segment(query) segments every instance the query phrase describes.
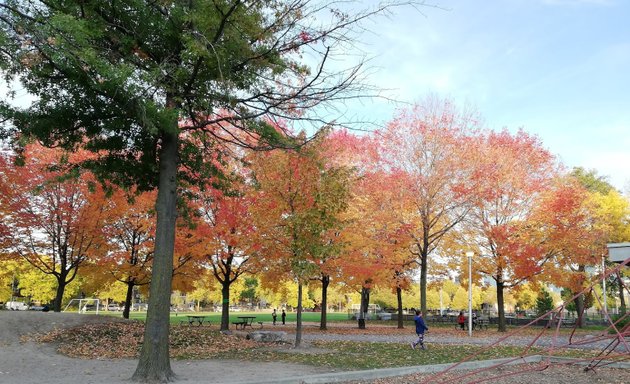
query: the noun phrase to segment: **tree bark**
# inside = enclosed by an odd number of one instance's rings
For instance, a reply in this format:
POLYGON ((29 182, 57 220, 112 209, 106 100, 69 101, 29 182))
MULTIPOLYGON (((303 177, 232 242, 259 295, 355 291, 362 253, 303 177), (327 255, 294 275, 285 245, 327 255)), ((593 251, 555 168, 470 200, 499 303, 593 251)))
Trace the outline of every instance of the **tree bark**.
POLYGON ((129 319, 130 309, 132 303, 133 295, 133 288, 135 285, 133 280, 130 280, 126 282, 127 288, 126 296, 123 311, 123 318, 128 319, 129 319))
POLYGON ((169 332, 170 300, 173 269, 173 261, 177 208, 177 175, 179 146, 177 129, 177 121, 175 120, 169 130, 162 133, 159 161, 159 175, 158 194, 156 204, 157 218, 153 266, 150 287, 150 296, 144 335, 144 340, 140 354, 138 365, 132 377, 132 381, 151 382, 168 382, 176 379, 170 365, 169 348, 169 332))
POLYGON ((424 247, 420 250, 421 256, 421 265, 420 288, 420 308, 423 316, 426 316, 427 310, 426 300, 427 284, 427 270, 428 248, 428 240, 426 232, 425 235, 424 247))
POLYGON ((575 301, 577 316, 576 323, 577 327, 582 328, 583 328, 584 322, 584 294, 582 294, 577 297, 576 297, 575 301))
POLYGON ((616 273, 619 286, 620 309, 620 314, 623 315, 626 313, 626 306, 625 297, 624 292, 625 294, 624 284, 620 273, 618 272, 616 273))
POLYGON ((402 299, 402 290, 400 286, 396 287, 397 302, 398 322, 398 329, 402 329, 404 328, 403 319, 403 315, 402 310, 403 312, 402 299))
POLYGON ((503 281, 498 280, 497 283, 497 295, 498 317, 498 332, 506 332, 506 321, 505 317, 504 298, 504 285, 503 281))
POLYGON ((221 282, 222 286, 222 304, 221 323, 220 330, 225 331, 229 330, 229 312, 230 292, 230 288, 229 275, 226 279, 221 282))
POLYGON ((67 285, 66 280, 67 275, 63 273, 58 276, 57 277, 57 285, 55 298, 53 304, 53 311, 56 312, 61 312, 61 309, 63 297, 66 285, 67 285))
POLYGON ((330 281, 330 275, 322 274, 322 292, 321 313, 320 326, 320 330, 327 330, 327 291, 330 281))
POLYGON ((303 287, 301 281, 298 284, 298 295, 297 310, 297 314, 296 331, 295 348, 300 347, 301 343, 302 335, 302 294, 303 287))
POLYGON ((361 295, 361 302, 358 321, 358 329, 366 329, 366 315, 368 311, 369 301, 370 289, 362 286, 361 295))

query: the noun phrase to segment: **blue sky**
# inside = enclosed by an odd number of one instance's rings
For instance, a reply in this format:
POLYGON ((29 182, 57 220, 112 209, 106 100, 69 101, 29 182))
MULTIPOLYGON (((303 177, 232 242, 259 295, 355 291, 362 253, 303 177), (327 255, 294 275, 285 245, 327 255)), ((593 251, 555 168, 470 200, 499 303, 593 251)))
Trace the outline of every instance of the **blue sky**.
MULTIPOLYGON (((452 98, 459 105, 474 105, 484 117, 488 128, 516 130, 521 127, 541 138, 544 145, 568 167, 578 166, 597 170, 600 175, 607 176, 615 187, 630 193, 630 20, 630 0, 426 0, 440 7, 423 6, 416 12, 410 6, 397 8, 389 18, 381 17, 364 25, 369 30, 359 38, 366 43, 360 47, 366 55, 373 58, 369 64, 373 69, 367 82, 389 90, 386 94, 395 99, 408 102, 418 101, 431 94, 452 98)), ((383 123, 391 119, 396 109, 405 105, 374 100, 363 105, 349 103, 347 114, 350 119, 368 120, 383 123)), ((376 0, 357 2, 364 5, 377 4, 376 0)), ((357 57, 347 56, 350 61, 357 57)))
MULTIPOLYGON (((388 94, 397 99, 411 102, 420 100, 430 93, 454 99, 458 104, 475 106, 483 116, 489 128, 515 130, 520 127, 540 137, 544 145, 568 167, 579 166, 596 170, 622 191, 630 184, 630 21, 630 1, 620 0, 434 0, 441 8, 421 7, 419 13, 407 8, 398 9, 390 18, 380 18, 366 26, 375 33, 362 36, 369 41, 363 48, 368 55, 377 55, 371 63, 377 70, 369 79, 372 84, 392 89, 388 94)), ((368 115, 383 122, 392 118, 397 105, 375 101, 351 113, 368 115)))

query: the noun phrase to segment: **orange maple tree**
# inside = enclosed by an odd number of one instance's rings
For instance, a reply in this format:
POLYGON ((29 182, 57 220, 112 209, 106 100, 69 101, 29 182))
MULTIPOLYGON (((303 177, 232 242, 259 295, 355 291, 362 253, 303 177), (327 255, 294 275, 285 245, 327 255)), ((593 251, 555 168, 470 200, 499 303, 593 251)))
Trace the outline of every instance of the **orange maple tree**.
POLYGON ((424 101, 407 110, 401 111, 380 134, 379 148, 380 156, 377 160, 382 168, 400 172, 406 182, 399 190, 397 200, 401 202, 398 209, 399 217, 412 241, 409 250, 420 267, 420 284, 421 310, 426 313, 427 274, 432 253, 437 249, 445 235, 455 226, 465 218, 472 196, 470 191, 475 181, 473 176, 478 164, 474 159, 474 153, 479 146, 478 134, 480 129, 480 117, 473 111, 457 108, 450 100, 441 100, 435 97, 427 97, 424 101))
POLYGON ((243 275, 251 271, 251 260, 258 254, 260 246, 257 237, 257 233, 250 209, 253 199, 252 193, 248 193, 248 185, 235 179, 230 184, 230 191, 224 191, 212 188, 198 194, 196 204, 200 216, 196 222, 194 233, 198 241, 193 250, 199 263, 203 266, 211 270, 213 275, 221 285, 222 303, 221 330, 229 330, 230 285, 243 275))
POLYGON ((57 288, 53 306, 55 311, 60 311, 64 292, 67 285, 75 279, 80 267, 90 259, 94 260, 108 251, 102 228, 103 220, 108 206, 105 192, 93 179, 92 175, 75 171, 68 174, 67 163, 77 161, 81 156, 86 156, 85 152, 67 153, 33 144, 26 147, 19 157, 6 155, 0 157, 3 183, 7 187, 2 197, 3 215, 2 219, 5 232, 6 251, 27 261, 34 267, 46 274, 54 276, 57 282, 57 288), (16 161, 24 163, 25 167, 15 167, 16 161))
POLYGON ((474 269, 492 278, 496 282, 499 323, 499 331, 506 331, 504 292, 506 288, 513 287, 542 272, 543 266, 551 258, 548 250, 531 236, 534 221, 533 217, 542 195, 550 189, 558 170, 554 158, 541 144, 538 138, 530 135, 521 130, 513 135, 504 130, 499 132, 487 132, 483 137, 483 144, 476 160, 480 164, 475 185, 475 199, 466 226, 470 231, 463 243, 463 248, 475 250, 474 269))
POLYGON ((123 313, 123 318, 129 318, 129 313, 132 302, 134 287, 146 285, 150 282, 150 270, 153 257, 153 243, 155 232, 155 192, 146 192, 132 197, 120 189, 115 189, 110 200, 111 209, 107 214, 104 224, 104 230, 108 237, 110 250, 98 263, 112 274, 113 278, 127 286, 123 313))

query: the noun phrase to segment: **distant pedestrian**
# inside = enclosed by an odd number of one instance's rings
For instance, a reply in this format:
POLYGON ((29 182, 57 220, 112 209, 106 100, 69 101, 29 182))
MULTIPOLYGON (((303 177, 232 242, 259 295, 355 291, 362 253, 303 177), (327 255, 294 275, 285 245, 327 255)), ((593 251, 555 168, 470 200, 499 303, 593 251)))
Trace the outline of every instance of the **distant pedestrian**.
POLYGON ((275 308, 274 307, 272 314, 273 325, 276 325, 277 316, 277 312, 275 308))
POLYGON ((457 321, 462 330, 464 330, 465 326, 465 323, 466 319, 463 313, 463 311, 460 311, 459 315, 457 319, 457 321))
POLYGON ((282 324, 285 325, 286 315, 286 313, 284 309, 283 308, 281 316, 282 324))
POLYGON ((416 333, 418 337, 417 341, 410 343, 412 349, 415 349, 417 345, 420 345, 421 349, 424 350, 427 348, 424 345, 424 332, 429 330, 425 323, 422 317, 422 313, 416 309, 416 317, 415 315, 414 320, 416 327, 416 333))

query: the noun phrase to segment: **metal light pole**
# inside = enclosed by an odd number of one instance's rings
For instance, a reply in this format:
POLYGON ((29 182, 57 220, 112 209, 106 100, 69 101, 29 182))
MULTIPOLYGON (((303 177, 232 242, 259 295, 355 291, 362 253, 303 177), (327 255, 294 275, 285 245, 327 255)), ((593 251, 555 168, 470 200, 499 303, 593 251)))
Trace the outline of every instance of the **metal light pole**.
POLYGON ((475 253, 471 251, 465 252, 468 259, 469 284, 468 293, 468 329, 469 337, 472 337, 472 257, 475 253))
POLYGON ((606 315, 607 313, 607 300, 606 285, 606 281, 605 274, 606 276, 605 261, 605 255, 603 255, 602 258, 602 273, 603 293, 603 314, 606 315))

